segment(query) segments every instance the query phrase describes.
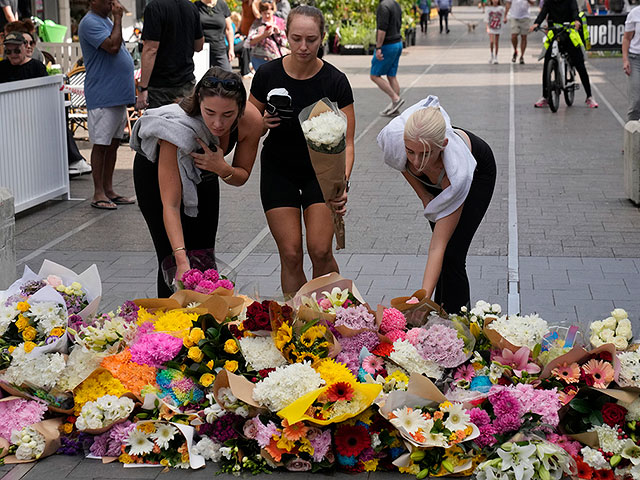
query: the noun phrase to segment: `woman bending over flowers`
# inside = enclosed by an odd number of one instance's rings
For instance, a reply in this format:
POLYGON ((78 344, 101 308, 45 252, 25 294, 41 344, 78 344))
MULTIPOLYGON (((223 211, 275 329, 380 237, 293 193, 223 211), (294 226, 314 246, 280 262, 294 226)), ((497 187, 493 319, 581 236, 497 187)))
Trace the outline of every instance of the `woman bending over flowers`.
POLYGON ((261 199, 268 223, 278 247, 281 263, 282 292, 291 297, 306 281, 303 264, 301 209, 306 229, 307 248, 312 261, 314 278, 339 269, 332 252, 333 224, 331 209, 342 216, 346 211, 347 194, 335 199, 324 198, 311 163, 304 135, 297 117, 304 108, 326 97, 337 105, 347 116, 346 151, 346 179, 350 177, 354 159, 354 146, 355 116, 351 86, 343 73, 317 57, 318 51, 324 37, 324 17, 318 8, 303 5, 292 9, 287 20, 287 36, 291 50, 291 54, 265 64, 257 70, 252 83, 250 100, 263 115, 265 131, 269 131, 262 150, 261 199), (279 94, 288 94, 291 99, 292 114, 283 119, 277 110, 273 115, 265 111, 270 95, 276 89, 279 94))
POLYGON ((462 306, 470 306, 470 294, 466 266, 466 256, 473 237, 490 204, 496 180, 496 166, 493 153, 487 142, 470 132, 452 127, 448 116, 435 96, 429 96, 408 109, 400 116, 390 122, 378 135, 378 143, 383 150, 385 162, 390 166, 400 171, 422 201, 425 216, 429 221, 432 233, 422 287, 426 290, 429 297, 435 292, 434 300, 448 312, 458 312, 462 306))
MULTIPOLYGON (((180 279, 190 267, 186 250, 213 249, 217 232, 219 205, 219 176, 228 185, 241 186, 246 182, 253 167, 262 130, 262 118, 254 105, 246 103, 247 96, 241 77, 215 66, 209 70, 197 84, 192 95, 175 104, 147 110, 136 124, 132 134, 131 146, 137 152, 134 162, 134 182, 139 205, 152 237, 159 263, 173 252, 177 267, 176 278, 180 279), (223 158, 235 148, 235 153, 231 166, 223 158)), ((168 297, 172 293, 159 268, 158 277, 158 297, 168 297)))

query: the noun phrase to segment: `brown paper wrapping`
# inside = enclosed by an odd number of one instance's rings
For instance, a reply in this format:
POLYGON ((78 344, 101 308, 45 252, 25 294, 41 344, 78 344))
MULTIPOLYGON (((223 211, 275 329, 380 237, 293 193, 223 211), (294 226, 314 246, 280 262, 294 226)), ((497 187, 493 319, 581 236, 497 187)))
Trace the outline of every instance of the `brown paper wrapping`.
POLYGON ((302 306, 302 297, 311 297, 313 293, 320 294, 324 291, 331 291, 335 286, 342 290, 347 289, 362 304, 366 304, 360 293, 354 284, 352 280, 346 279, 336 272, 334 272, 312 279, 302 286, 295 295, 288 303, 295 308, 302 306))
POLYGON ((212 392, 218 404, 222 406, 223 404, 219 399, 219 390, 222 388, 229 388, 235 397, 250 406, 250 415, 254 416, 256 412, 263 412, 268 411, 253 399, 252 394, 255 385, 245 378, 245 377, 233 374, 225 369, 223 369, 217 375, 212 388, 212 392))
MULTIPOLYGON (((317 152, 308 146, 309 155, 319 184, 322 191, 325 202, 331 199, 341 196, 344 192, 346 188, 346 149, 339 153, 330 154, 317 152)), ((345 226, 343 217, 332 211, 333 223, 336 240, 336 251, 345 248, 345 226)), ((322 100, 317 102, 306 119, 312 118, 328 111, 334 110, 322 100)), ((301 118, 301 123, 305 120, 301 118)))
MULTIPOLYGON (((612 362, 614 369, 614 381, 618 382, 618 378, 620 367, 620 363, 618 358, 617 358, 615 346, 612 344, 606 344, 587 352, 582 346, 576 346, 567 353, 558 357, 547 364, 540 375, 540 378, 548 378, 554 368, 565 363, 570 364, 575 362, 579 364, 581 363, 591 356, 596 355, 601 352, 608 352, 612 357, 612 362)), ((492 331, 498 335, 496 331, 492 331)))
POLYGON ((397 297, 391 300, 391 307, 396 308, 404 314, 407 320, 409 326, 419 327, 425 324, 425 320, 430 311, 434 311, 443 318, 449 318, 443 308, 427 297, 425 288, 416 291, 410 296, 397 297), (414 297, 418 299, 418 303, 412 304, 406 302, 414 297))
POLYGON ((407 391, 408 393, 430 400, 438 402, 439 404, 447 401, 446 397, 430 379, 420 374, 415 373, 411 373, 409 380, 407 391))
MULTIPOLYGON (((108 425, 104 427, 96 429, 89 429, 83 430, 77 429, 82 432, 93 435, 99 435, 107 431, 114 426, 118 424, 126 422, 130 418, 127 416, 108 425)), ((134 401, 134 411, 136 407, 143 405, 142 404, 141 399, 137 396, 131 392, 127 392, 120 397, 128 397, 134 401)))
POLYGON ((522 346, 516 346, 511 343, 507 340, 495 330, 487 327, 496 319, 488 316, 485 320, 483 331, 484 335, 488 338, 492 346, 501 349, 499 350, 507 349, 514 353, 516 353, 522 346))
MULTIPOLYGON (((0 388, 9 394, 13 396, 23 398, 28 400, 37 401, 42 403, 46 403, 42 399, 21 390, 20 390, 13 385, 9 383, 4 381, 0 381, 0 388)), ((68 409, 64 409, 47 404, 47 407, 50 412, 59 413, 66 415, 72 414, 74 409, 72 408, 68 409)), ((0 372, 0 376, 1 374, 4 372, 0 372)))
POLYGON ((209 313, 221 324, 226 318, 239 315, 244 307, 245 299, 241 297, 237 297, 233 296, 233 291, 221 288, 218 288, 213 294, 209 295, 189 290, 180 290, 176 292, 169 298, 160 298, 138 299, 134 300, 134 304, 149 310, 156 310, 161 309, 165 310, 184 309, 187 311, 202 314, 209 313), (201 303, 198 307, 191 309, 185 307, 191 303, 201 303))
MULTIPOLYGON (((42 459, 55 453, 60 448, 60 433, 59 428, 63 422, 63 418, 53 418, 31 425, 34 429, 44 436, 45 440, 45 448, 42 455, 38 458, 42 459)), ((13 454, 4 458, 4 463, 7 464, 29 463, 37 461, 36 459, 28 460, 18 460, 13 454)))
POLYGON ((9 452, 10 443, 4 438, 0 436, 0 459, 1 459, 7 456, 9 452))

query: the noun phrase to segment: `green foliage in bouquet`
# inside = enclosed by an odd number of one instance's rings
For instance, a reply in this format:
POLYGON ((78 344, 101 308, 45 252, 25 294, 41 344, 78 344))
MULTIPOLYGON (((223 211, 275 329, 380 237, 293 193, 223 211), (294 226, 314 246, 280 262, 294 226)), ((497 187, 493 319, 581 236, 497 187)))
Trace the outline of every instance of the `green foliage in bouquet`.
POLYGON ((591 389, 582 389, 569 404, 561 423, 565 433, 572 434, 587 432, 592 426, 598 426, 604 424, 602 409, 605 404, 611 402, 611 397, 595 390, 591 389))
POLYGON ((272 471, 267 462, 262 456, 259 448, 256 442, 239 437, 225 441, 221 450, 222 455, 218 464, 219 468, 217 474, 231 474, 238 476, 242 472, 246 472, 255 475, 263 473, 270 474, 272 471))

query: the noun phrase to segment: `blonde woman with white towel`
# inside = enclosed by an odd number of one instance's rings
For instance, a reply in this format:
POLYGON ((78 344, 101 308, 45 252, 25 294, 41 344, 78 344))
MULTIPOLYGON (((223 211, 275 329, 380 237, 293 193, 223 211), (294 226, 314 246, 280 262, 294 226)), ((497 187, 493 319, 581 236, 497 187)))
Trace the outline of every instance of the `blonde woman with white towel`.
POLYGON ((385 162, 393 168, 400 171, 422 201, 425 216, 429 221, 432 231, 422 288, 426 289, 428 297, 435 293, 434 300, 448 312, 457 313, 463 305, 469 307, 470 299, 469 283, 466 271, 466 256, 473 237, 490 204, 496 180, 496 166, 493 152, 486 142, 469 131, 452 127, 448 115, 440 105, 437 97, 431 96, 406 110, 403 114, 390 122, 378 135, 378 143, 384 153, 385 162))

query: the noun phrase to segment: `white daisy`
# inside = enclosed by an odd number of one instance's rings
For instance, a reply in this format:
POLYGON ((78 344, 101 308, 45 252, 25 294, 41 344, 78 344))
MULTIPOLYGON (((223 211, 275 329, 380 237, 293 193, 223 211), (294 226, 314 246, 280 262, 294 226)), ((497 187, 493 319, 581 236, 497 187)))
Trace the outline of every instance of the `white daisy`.
POLYGON ((154 444, 149 440, 144 432, 142 432, 136 428, 131 431, 126 441, 126 445, 130 447, 129 455, 144 455, 149 453, 152 451, 154 444))
POLYGON ((169 442, 174 439, 175 435, 178 431, 173 425, 167 424, 161 424, 157 426, 155 433, 154 431, 150 436, 160 448, 165 449, 169 448, 169 442))
POLYGON ((465 429, 470 421, 469 415, 460 403, 454 403, 440 408, 441 410, 449 414, 447 418, 444 422, 444 427, 453 432, 465 429))
POLYGON ((397 428, 401 427, 410 434, 415 434, 420 429, 424 430, 427 426, 427 420, 424 418, 421 410, 415 410, 406 406, 401 409, 394 410, 393 413, 396 417, 389 421, 397 428))

